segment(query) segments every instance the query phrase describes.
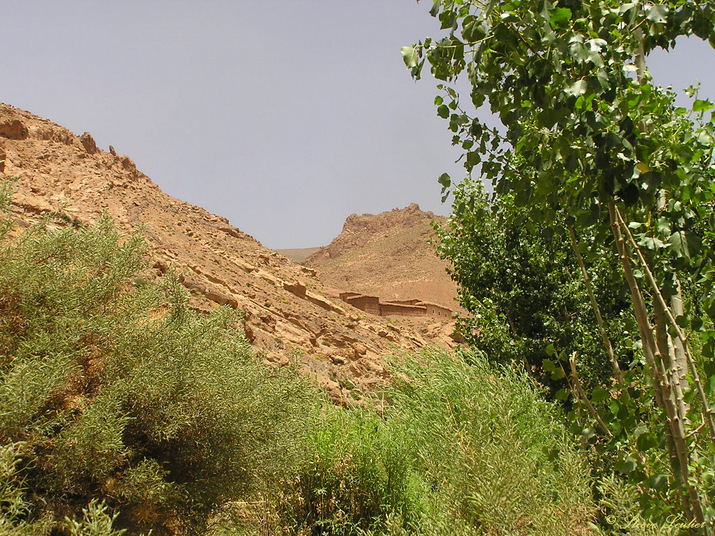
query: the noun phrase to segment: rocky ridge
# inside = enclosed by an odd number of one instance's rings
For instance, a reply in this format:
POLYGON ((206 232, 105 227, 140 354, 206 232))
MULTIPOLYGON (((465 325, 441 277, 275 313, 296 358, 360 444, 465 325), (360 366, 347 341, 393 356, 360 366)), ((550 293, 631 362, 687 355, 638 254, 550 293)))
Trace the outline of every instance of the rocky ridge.
POLYGON ((156 277, 170 269, 176 270, 185 286, 190 290, 192 307, 203 312, 225 304, 244 311, 246 336, 263 352, 266 361, 276 366, 286 365, 294 359, 327 390, 333 400, 344 402, 359 395, 360 390, 370 390, 384 380, 383 358, 401 350, 416 350, 427 345, 452 346, 452 341, 440 325, 418 330, 412 325, 369 316, 336 299, 322 284, 313 268, 299 265, 268 249, 221 217, 165 194, 125 155, 119 155, 111 145, 108 152, 99 149, 89 133, 78 136, 61 126, 8 105, 0 105, 0 179, 11 178, 14 190, 13 217, 20 229, 49 212, 58 212, 68 221, 91 225, 106 210, 126 233, 141 228, 149 246, 156 277))
POLYGON ((353 214, 348 217, 339 236, 301 263, 316 270, 320 279, 327 287, 340 291, 349 291, 378 296, 384 299, 408 300, 413 299, 441 304, 452 309, 456 308, 457 289, 455 284, 446 272, 447 264, 435 255, 435 246, 431 243, 434 236, 433 223, 444 224, 447 220, 430 212, 423 211, 414 203, 403 209, 396 209, 376 215, 368 214, 359 215, 353 214))

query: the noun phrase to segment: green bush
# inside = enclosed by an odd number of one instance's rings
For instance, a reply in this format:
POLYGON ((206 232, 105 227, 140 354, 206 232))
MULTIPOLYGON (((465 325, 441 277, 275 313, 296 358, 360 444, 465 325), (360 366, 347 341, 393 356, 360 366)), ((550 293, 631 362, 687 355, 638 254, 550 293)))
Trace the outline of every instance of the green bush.
POLYGON ((30 228, 13 241, 5 240, 0 247, 0 419, 0 444, 4 453, 0 489, 3 493, 2 524, 16 529, 49 519, 36 534, 92 534, 89 528, 109 523, 132 534, 153 530, 153 534, 200 534, 210 518, 226 503, 276 485, 303 456, 302 442, 315 411, 316 391, 292 369, 270 369, 259 362, 240 330, 241 315, 227 308, 202 317, 188 310, 186 293, 174 277, 167 277, 160 285, 146 283, 144 243, 139 236, 122 237, 107 217, 94 227, 79 229, 57 226, 50 217, 41 225, 30 228))
POLYGON ((422 494, 427 491, 412 467, 413 444, 409 437, 401 434, 401 430, 394 428, 390 420, 383 419, 376 411, 357 408, 329 408, 318 428, 311 437, 313 456, 304 467, 293 484, 297 492, 285 513, 290 525, 298 529, 309 529, 311 534, 349 535, 360 534, 367 530, 382 531, 390 520, 399 517, 399 525, 412 528, 424 510, 422 494))
POLYGON ((481 358, 469 356, 469 362, 436 351, 417 357, 399 357, 393 361, 394 383, 384 394, 389 403, 381 414, 361 409, 338 409, 327 412, 321 429, 312 436, 314 458, 301 470, 292 493, 287 495, 283 515, 292 534, 377 535, 423 534, 433 536, 511 534, 568 535, 585 532, 595 512, 586 465, 566 433, 557 407, 544 401, 530 379, 507 368, 498 370, 481 358))
POLYGON ((590 481, 586 465, 567 435, 557 407, 545 401, 526 374, 517 373, 510 368, 497 369, 482 358, 468 355, 462 360, 443 353, 435 352, 425 355, 421 360, 411 359, 396 361, 395 368, 397 382, 391 393, 397 413, 394 419, 419 445, 415 458, 440 502, 439 507, 476 531, 472 534, 533 534, 568 535, 582 531, 595 510, 591 500, 590 481))

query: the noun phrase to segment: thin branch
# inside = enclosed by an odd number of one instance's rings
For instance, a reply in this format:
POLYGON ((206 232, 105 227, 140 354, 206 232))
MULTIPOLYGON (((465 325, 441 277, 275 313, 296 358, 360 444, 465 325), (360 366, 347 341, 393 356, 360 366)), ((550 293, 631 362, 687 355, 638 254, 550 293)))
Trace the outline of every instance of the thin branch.
POLYGON ((577 374, 575 362, 576 352, 573 352, 569 360, 571 368, 571 375, 573 386, 577 390, 579 398, 581 399, 588 410, 596 421, 599 427, 609 439, 613 438, 613 435, 589 400, 581 384, 577 374))
POLYGON ((604 322, 591 284, 591 280, 580 253, 578 249, 578 243, 573 229, 570 225, 566 225, 571 239, 571 244, 573 249, 587 288, 587 292, 591 302, 597 321, 600 333, 610 360, 612 365, 612 372, 619 384, 623 384, 625 379, 615 356, 611 342, 606 331, 604 322))

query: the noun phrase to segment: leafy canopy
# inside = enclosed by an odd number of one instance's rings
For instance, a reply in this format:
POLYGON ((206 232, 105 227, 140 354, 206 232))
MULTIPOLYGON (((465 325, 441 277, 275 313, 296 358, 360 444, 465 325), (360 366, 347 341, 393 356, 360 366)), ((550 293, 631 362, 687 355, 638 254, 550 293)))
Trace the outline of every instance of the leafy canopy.
MULTIPOLYGON (((436 98, 437 114, 448 120, 454 143, 465 149, 464 165, 468 172, 479 170, 483 178, 493 181, 497 195, 513 192, 517 205, 528 206, 536 218, 548 224, 566 221, 582 228, 600 224, 607 216, 605 206, 613 199, 623 203, 629 221, 643 222, 636 230, 641 244, 680 269, 685 265, 704 280, 704 309, 715 318, 711 262, 712 228, 714 128, 709 101, 695 98, 691 112, 674 106, 674 93, 653 86, 644 67, 645 56, 656 47, 671 48, 679 36, 696 35, 715 44, 715 8, 713 2, 623 3, 610 0, 585 2, 561 1, 468 2, 460 0, 435 0, 432 11, 449 35, 436 41, 429 38, 415 46, 402 48, 405 61, 414 76, 419 77, 427 59, 434 78, 452 83, 461 75, 467 76, 471 91, 467 102, 448 84, 439 85, 444 94, 436 98), (475 111, 486 106, 501 121, 502 127, 489 129, 475 111)), ((451 186, 451 179, 443 174, 439 181, 447 191, 451 186)), ((602 235, 610 234, 609 226, 601 226, 602 235)))
MULTIPOLYGON (((453 143, 463 148, 465 169, 493 182, 495 204, 511 199, 535 227, 569 236, 587 287, 589 269, 601 255, 618 259, 630 298, 637 334, 632 346, 639 351, 630 366, 642 371, 642 384, 650 387, 652 396, 634 402, 624 389, 629 383, 611 352, 614 388, 609 405, 618 394, 630 409, 614 413, 625 422, 655 402, 656 414, 666 429, 668 458, 672 473, 670 505, 661 507, 661 513, 678 504, 688 522, 711 523, 715 516, 709 472, 696 464, 715 451, 715 423, 712 410, 715 297, 713 258, 715 254, 715 148, 712 103, 697 96, 697 88, 690 88, 691 110, 676 106, 674 92, 653 86, 645 62, 652 49, 673 47, 678 37, 695 35, 715 45, 715 2, 639 2, 548 0, 478 1, 434 0, 431 15, 438 17, 445 36, 402 49, 404 61, 417 79, 427 63, 442 92, 435 100, 438 115, 448 121, 453 143), (498 128, 489 128, 476 114, 484 106, 502 123, 498 128), (457 78, 467 79, 470 98, 461 99, 457 78), (701 341, 703 362, 693 356, 701 341)), ((637 444, 619 467, 623 474, 639 475, 641 486, 656 465, 637 444)), ((615 452, 624 447, 608 428, 598 408, 588 407, 615 452)), ((606 349, 611 347, 595 293, 587 289, 606 349)), ((608 390, 593 391, 595 402, 607 402, 608 390)), ((438 179, 446 192, 452 188, 451 178, 445 174, 438 179)), ((456 219, 472 212, 457 204, 456 219)), ((636 437, 638 430, 625 430, 626 437, 636 437)))

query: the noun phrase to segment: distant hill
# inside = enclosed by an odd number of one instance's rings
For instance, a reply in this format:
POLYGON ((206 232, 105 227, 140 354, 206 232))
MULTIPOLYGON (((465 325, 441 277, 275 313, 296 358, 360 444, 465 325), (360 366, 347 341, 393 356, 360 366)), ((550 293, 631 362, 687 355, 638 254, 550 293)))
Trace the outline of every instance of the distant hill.
POLYGON ((289 259, 295 262, 300 263, 304 261, 309 257, 320 250, 320 246, 315 248, 287 249, 279 249, 275 251, 289 259))
POLYGON ((353 291, 388 299, 408 300, 413 299, 441 304, 455 310, 457 293, 456 286, 446 272, 447 264, 436 256, 435 247, 431 242, 434 232, 431 222, 445 223, 446 219, 421 210, 417 204, 412 204, 403 209, 396 209, 376 215, 366 214, 361 215, 353 214, 347 218, 342 231, 329 245, 321 248, 304 261, 304 265, 315 269, 323 285, 338 291, 353 291))

